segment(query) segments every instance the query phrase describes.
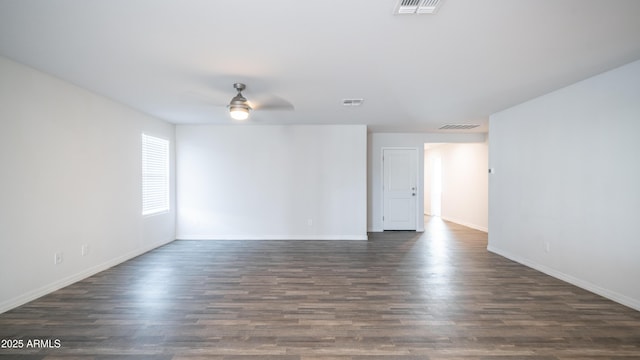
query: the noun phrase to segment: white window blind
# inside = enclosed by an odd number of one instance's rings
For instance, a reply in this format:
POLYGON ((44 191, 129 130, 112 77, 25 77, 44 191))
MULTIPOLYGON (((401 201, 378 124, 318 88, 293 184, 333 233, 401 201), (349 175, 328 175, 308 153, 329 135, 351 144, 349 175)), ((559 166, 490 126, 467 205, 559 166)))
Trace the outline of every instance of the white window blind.
POLYGON ((142 215, 149 215, 169 211, 169 142, 170 141, 142 134, 142 215))

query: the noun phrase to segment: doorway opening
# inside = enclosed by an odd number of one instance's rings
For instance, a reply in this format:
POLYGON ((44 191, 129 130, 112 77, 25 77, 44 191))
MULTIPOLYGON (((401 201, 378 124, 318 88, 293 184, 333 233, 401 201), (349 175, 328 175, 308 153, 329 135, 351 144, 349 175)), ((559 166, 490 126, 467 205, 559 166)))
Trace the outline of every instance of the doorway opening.
POLYGON ((488 149, 486 143, 424 143, 424 203, 424 215, 452 222, 483 231, 487 232, 488 204, 488 149))
POLYGON ((430 211, 430 215, 440 217, 441 215, 442 193, 442 170, 441 157, 437 155, 433 157, 431 167, 431 192, 430 211))
POLYGON ((442 217, 443 180, 443 160, 441 152, 435 149, 446 144, 442 143, 424 143, 424 188, 424 209, 425 223, 428 216, 429 217, 442 217))

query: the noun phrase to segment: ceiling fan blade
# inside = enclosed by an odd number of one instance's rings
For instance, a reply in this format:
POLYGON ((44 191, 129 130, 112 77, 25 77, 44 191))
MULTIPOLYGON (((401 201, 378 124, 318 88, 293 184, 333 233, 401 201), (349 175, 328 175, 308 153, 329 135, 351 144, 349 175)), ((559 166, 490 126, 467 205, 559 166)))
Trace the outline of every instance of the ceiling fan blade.
POLYGON ((290 102, 278 96, 274 95, 261 95, 253 99, 249 98, 249 102, 250 102, 254 110, 261 111, 270 110, 287 111, 291 111, 295 110, 294 105, 290 102))

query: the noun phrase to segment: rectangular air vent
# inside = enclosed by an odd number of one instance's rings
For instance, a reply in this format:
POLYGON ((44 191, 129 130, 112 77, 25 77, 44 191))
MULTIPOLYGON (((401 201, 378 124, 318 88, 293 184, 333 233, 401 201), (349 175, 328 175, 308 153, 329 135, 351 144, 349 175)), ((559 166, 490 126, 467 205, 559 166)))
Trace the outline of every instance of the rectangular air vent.
POLYGON ((432 14, 436 13, 439 8, 444 0, 399 0, 395 13, 398 14, 432 14))
POLYGON ((448 124, 440 127, 439 129, 444 130, 463 130, 472 129, 477 127, 481 125, 478 124, 448 124))
POLYGON ((346 106, 361 106, 364 100, 362 99, 343 99, 343 105, 346 106))

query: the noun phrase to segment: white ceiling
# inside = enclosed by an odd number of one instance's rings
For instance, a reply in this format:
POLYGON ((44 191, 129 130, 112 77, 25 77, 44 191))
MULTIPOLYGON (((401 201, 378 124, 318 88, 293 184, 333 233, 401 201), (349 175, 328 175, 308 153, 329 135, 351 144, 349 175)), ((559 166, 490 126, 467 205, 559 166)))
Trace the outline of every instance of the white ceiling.
POLYGON ((256 101, 266 94, 296 108, 292 111, 254 110, 249 124, 367 124, 372 131, 434 131, 445 123, 479 123, 483 126, 471 131, 486 131, 489 114, 640 58, 640 0, 446 0, 437 15, 392 15, 397 0, 329 0, 306 2, 295 0, 0 0, 0 54, 173 123, 232 124, 224 106, 234 94, 233 82, 247 83, 246 98, 256 101), (362 107, 342 107, 343 98, 365 98, 362 107))

